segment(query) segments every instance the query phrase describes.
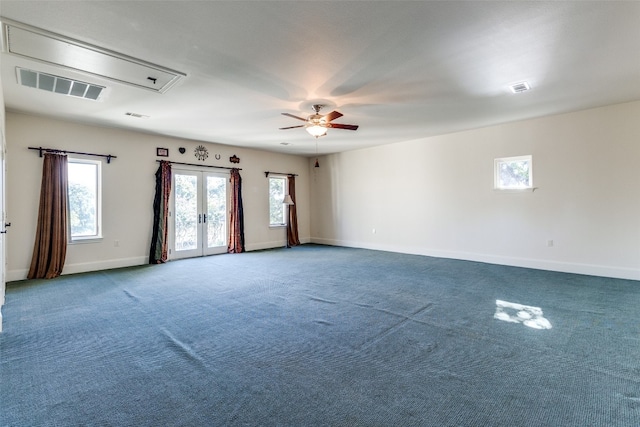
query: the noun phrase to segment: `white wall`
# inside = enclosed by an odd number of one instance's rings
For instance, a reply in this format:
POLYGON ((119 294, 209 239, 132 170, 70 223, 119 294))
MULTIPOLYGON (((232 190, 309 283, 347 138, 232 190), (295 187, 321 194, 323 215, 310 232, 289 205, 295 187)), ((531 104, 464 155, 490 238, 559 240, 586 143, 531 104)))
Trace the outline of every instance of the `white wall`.
POLYGON ((311 201, 311 235, 314 242, 385 250, 640 280, 640 101, 578 112, 518 122, 408 142, 320 157, 321 168, 310 167, 311 201), (507 193, 493 190, 493 158, 532 154, 535 192, 507 193))
POLYGON ((156 147, 170 148, 169 160, 190 163, 200 163, 230 167, 229 157, 236 154, 241 160, 237 167, 242 168, 246 250, 254 250, 284 245, 284 231, 280 228, 270 229, 268 213, 268 181, 263 173, 267 170, 298 174, 296 182, 297 209, 301 242, 309 242, 310 236, 308 162, 307 158, 157 136, 109 128, 90 126, 11 112, 6 114, 7 164, 7 219, 12 222, 11 232, 7 239, 7 252, 8 262, 7 281, 25 279, 29 268, 34 244, 42 168, 42 161, 37 151, 27 150, 28 146, 52 148, 116 155, 110 164, 103 163, 103 242, 69 245, 63 274, 148 263, 148 257, 153 217, 152 206, 155 191, 156 147), (203 143, 209 149, 210 157, 204 162, 199 162, 193 155, 195 147, 203 143), (182 156, 178 151, 178 147, 186 147, 186 153, 182 156), (215 160, 214 154, 220 154, 221 160, 215 160))
MULTIPOLYGON (((234 154, 241 157, 247 250, 253 250, 283 245, 285 236, 281 229, 269 229, 266 169, 299 174, 296 185, 300 236, 302 241, 404 252, 640 280, 640 101, 491 127, 403 143, 320 157, 321 168, 313 168, 313 159, 204 143, 212 154, 222 154, 219 163, 210 158, 206 163, 231 166, 227 159, 234 154), (535 192, 516 194, 493 191, 493 158, 533 154, 535 192), (554 247, 546 246, 553 239, 554 247)), ((25 279, 33 247, 42 165, 42 160, 27 146, 41 146, 113 154, 119 157, 103 167, 104 242, 69 246, 64 273, 147 263, 151 227, 156 147, 169 147, 172 160, 198 163, 191 153, 199 143, 114 129, 90 126, 9 112, 6 116, 7 164, 7 220, 13 223, 7 238, 7 280, 25 279), (186 155, 178 154, 177 147, 187 147, 186 155)))

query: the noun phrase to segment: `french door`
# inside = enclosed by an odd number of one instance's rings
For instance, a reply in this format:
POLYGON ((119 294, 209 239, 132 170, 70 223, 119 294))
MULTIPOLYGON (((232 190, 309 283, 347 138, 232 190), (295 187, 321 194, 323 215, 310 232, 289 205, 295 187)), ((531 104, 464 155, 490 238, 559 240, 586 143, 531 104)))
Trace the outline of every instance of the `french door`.
POLYGON ((201 256, 227 252, 228 239, 228 220, 227 215, 228 185, 229 179, 228 175, 197 171, 179 170, 174 169, 172 186, 173 191, 171 219, 172 227, 172 246, 171 259, 201 256))

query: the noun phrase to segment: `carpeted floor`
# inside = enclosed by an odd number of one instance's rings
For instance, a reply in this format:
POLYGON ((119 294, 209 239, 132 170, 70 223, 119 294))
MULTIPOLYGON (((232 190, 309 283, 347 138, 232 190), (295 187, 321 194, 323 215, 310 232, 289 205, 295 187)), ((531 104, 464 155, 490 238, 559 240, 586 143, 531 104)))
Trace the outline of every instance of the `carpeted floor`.
POLYGON ((306 245, 300 247, 177 261, 169 263, 9 284, 4 309, 4 331, 0 336, 0 426, 507 426, 640 426, 640 282, 575 275, 366 250, 306 245))

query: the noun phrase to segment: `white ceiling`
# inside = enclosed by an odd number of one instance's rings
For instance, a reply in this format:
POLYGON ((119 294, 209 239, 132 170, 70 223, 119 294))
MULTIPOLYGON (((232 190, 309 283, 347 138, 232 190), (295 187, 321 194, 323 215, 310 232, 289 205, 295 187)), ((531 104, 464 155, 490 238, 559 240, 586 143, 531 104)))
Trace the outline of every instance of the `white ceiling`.
POLYGON ((403 141, 507 122, 640 99, 640 2, 582 1, 254 1, 0 1, 0 13, 3 17, 182 72, 187 75, 164 95, 2 52, 0 69, 6 109, 190 139, 310 156, 316 154, 315 140, 302 129, 282 130, 277 129, 302 123, 279 113, 283 112, 304 116, 312 113, 310 105, 319 100, 344 114, 334 122, 361 125, 358 131, 330 129, 328 135, 318 140, 318 152, 329 153, 403 141), (16 81, 16 65, 107 86, 104 96, 96 102, 19 86, 16 81), (534 89, 525 93, 511 94, 509 84, 527 80, 534 89), (149 119, 136 119, 125 115, 128 111, 148 115, 149 119))

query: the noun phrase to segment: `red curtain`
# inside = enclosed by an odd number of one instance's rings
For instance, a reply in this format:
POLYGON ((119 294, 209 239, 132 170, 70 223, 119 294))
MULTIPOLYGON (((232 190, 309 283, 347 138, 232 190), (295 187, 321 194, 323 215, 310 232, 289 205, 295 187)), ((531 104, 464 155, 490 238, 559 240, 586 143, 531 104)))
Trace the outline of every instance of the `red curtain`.
POLYGON ((231 170, 231 178, 230 176, 231 189, 230 230, 229 236, 228 251, 230 253, 240 253, 245 251, 244 238, 244 225, 241 183, 241 177, 239 173, 239 170, 235 168, 231 170))
POLYGON ((149 264, 157 264, 166 262, 168 258, 168 215, 171 186, 171 164, 167 161, 160 161, 160 165, 156 173, 156 188, 153 207, 154 215, 154 222, 153 226, 149 260, 149 264))
POLYGON ((28 279, 41 278, 53 278, 59 276, 62 272, 66 256, 67 245, 68 185, 68 176, 67 155, 53 153, 44 153, 44 159, 39 208, 35 241, 31 265, 28 274, 28 279))
POLYGON ((294 204, 289 206, 289 215, 287 227, 287 236, 288 246, 295 246, 300 244, 298 233, 297 210, 296 206, 295 185, 295 176, 288 176, 288 193, 291 197, 294 203, 294 204))

